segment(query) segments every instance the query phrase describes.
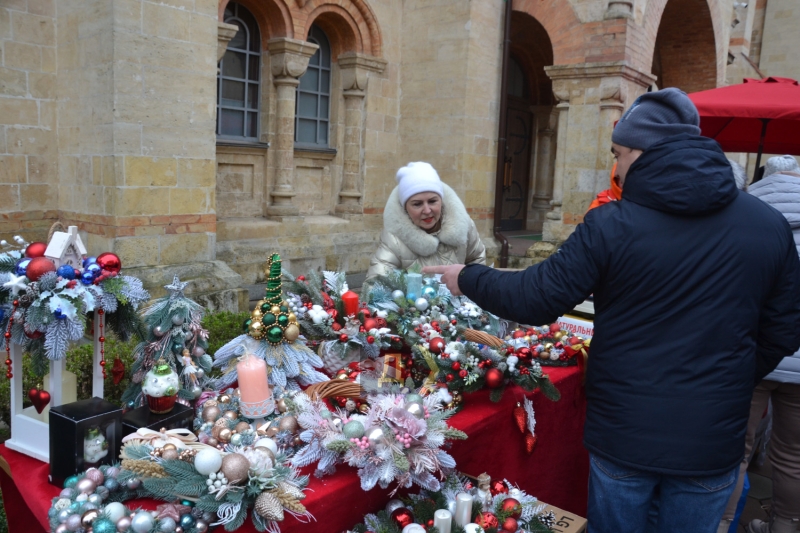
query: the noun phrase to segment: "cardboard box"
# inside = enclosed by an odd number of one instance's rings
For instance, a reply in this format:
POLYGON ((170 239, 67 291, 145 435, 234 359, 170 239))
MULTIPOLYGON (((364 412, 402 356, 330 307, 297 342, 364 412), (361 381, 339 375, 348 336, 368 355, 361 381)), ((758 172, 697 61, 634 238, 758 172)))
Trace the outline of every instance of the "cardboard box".
POLYGON ((574 514, 563 510, 551 505, 541 502, 546 505, 545 512, 553 511, 555 518, 555 523, 552 530, 557 533, 580 533, 586 531, 587 525, 587 521, 586 519, 574 514))

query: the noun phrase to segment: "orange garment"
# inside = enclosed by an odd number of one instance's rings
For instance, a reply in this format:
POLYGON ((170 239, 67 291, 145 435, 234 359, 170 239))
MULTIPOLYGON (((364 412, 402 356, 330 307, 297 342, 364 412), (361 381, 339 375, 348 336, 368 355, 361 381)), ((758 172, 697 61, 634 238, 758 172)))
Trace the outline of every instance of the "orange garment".
POLYGON ((611 188, 600 192, 590 205, 587 212, 601 205, 614 201, 619 201, 622 196, 622 189, 615 178, 617 165, 615 161, 613 168, 612 166, 610 180, 611 188))

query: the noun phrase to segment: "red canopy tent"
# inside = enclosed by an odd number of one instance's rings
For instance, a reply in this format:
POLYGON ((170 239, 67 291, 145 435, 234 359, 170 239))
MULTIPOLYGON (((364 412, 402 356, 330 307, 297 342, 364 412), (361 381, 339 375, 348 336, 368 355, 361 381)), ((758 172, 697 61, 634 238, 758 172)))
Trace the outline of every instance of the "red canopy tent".
POLYGON ((726 152, 758 152, 756 167, 760 166, 761 153, 800 155, 800 86, 797 81, 789 78, 769 77, 761 80, 745 79, 744 83, 688 94, 700 113, 702 135, 715 139, 726 152))

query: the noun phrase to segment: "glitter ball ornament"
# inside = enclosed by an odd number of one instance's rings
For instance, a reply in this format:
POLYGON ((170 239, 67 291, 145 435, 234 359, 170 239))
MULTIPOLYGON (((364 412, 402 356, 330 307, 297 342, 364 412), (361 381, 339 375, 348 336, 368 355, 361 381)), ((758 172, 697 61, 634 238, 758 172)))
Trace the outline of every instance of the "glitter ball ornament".
POLYGON ((30 282, 37 281, 45 274, 49 272, 55 272, 56 268, 53 262, 49 258, 43 257, 36 257, 31 260, 26 269, 26 276, 30 282))
POLYGON ((412 512, 408 508, 404 507, 400 507, 391 512, 391 518, 392 520, 398 527, 403 528, 410 524, 414 522, 414 518, 412 512))
POLYGON ((174 532, 177 526, 176 522, 173 518, 169 517, 159 518, 159 526, 158 531, 162 533, 170 533, 174 532))
POLYGON ((106 518, 101 517, 92 523, 92 529, 94 533, 113 533, 116 531, 116 527, 115 523, 110 520, 106 518))
POLYGON ((235 484, 247 478, 250 465, 249 461, 244 455, 236 453, 232 453, 227 455, 222 459, 221 470, 230 483, 235 484))

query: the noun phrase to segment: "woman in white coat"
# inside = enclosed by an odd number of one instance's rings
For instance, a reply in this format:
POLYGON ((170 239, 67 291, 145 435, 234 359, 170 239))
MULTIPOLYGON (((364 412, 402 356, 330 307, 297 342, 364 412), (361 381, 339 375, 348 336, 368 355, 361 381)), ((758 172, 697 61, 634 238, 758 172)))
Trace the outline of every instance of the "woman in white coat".
POLYGON ((479 237, 476 227, 455 191, 440 180, 437 172, 430 164, 423 162, 413 162, 398 170, 396 177, 398 184, 389 196, 384 212, 384 226, 379 247, 371 259, 367 279, 390 273, 393 269, 406 269, 415 264, 423 266, 478 263, 485 264, 485 248, 479 237))

